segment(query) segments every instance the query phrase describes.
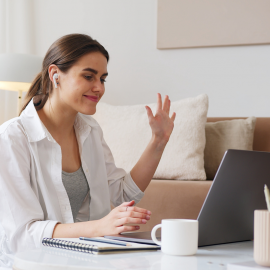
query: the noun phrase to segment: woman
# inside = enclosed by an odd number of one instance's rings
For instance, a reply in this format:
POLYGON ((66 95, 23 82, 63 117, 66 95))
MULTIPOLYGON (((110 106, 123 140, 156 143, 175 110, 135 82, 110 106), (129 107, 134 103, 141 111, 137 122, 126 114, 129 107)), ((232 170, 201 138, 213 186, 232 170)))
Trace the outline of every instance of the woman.
POLYGON ((45 56, 42 69, 33 82, 26 96, 26 101, 19 117, 7 121, 0 128, 0 221, 4 231, 2 242, 11 253, 40 246, 43 237, 93 237, 138 230, 140 224, 145 224, 150 218, 151 212, 134 206, 143 196, 145 190, 153 176, 172 131, 175 113, 169 118, 170 101, 167 95, 162 106, 161 94, 158 94, 157 114, 153 116, 151 109, 146 106, 149 121, 152 131, 152 138, 136 165, 129 173, 115 166, 112 154, 104 140, 101 128, 90 115, 95 114, 97 104, 105 92, 105 80, 108 75, 107 66, 109 55, 103 46, 89 36, 80 34, 71 34, 61 38, 52 44, 45 56), (111 211, 110 204, 116 207, 111 211))

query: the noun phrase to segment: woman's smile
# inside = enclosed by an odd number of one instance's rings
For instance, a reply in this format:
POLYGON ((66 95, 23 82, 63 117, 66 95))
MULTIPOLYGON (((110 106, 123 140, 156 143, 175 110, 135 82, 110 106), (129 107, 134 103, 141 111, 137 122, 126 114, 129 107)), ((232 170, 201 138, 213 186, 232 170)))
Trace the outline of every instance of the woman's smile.
POLYGON ((96 96, 85 95, 83 96, 90 100, 94 102, 98 102, 99 98, 100 97, 96 96))

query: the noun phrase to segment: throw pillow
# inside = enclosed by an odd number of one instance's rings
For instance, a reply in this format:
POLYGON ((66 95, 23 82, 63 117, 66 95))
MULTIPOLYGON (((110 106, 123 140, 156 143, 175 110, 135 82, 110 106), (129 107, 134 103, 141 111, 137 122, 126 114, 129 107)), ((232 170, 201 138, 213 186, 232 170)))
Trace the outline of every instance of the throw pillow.
MULTIPOLYGON (((206 176, 204 168, 204 161, 203 157, 205 145, 205 125, 207 117, 208 105, 208 97, 205 93, 194 98, 188 98, 171 103, 170 116, 172 112, 176 112, 176 118, 174 124, 174 129, 169 140, 153 178, 165 179, 202 180, 206 180, 206 176)), ((116 166, 124 169, 128 172, 132 169, 141 156, 146 147, 150 141, 152 134, 147 115, 145 105, 121 106, 114 106, 104 103, 97 104, 97 112, 93 116, 100 125, 103 131, 105 140, 113 154, 116 166)), ((149 105, 154 115, 156 111, 156 104, 149 105)))
POLYGON ((204 154, 205 168, 207 179, 211 180, 215 178, 214 177, 217 171, 224 154, 228 149, 251 150, 253 149, 253 139, 256 120, 255 117, 251 117, 246 119, 240 119, 221 121, 210 123, 206 123, 205 129, 206 135, 206 144, 204 154))

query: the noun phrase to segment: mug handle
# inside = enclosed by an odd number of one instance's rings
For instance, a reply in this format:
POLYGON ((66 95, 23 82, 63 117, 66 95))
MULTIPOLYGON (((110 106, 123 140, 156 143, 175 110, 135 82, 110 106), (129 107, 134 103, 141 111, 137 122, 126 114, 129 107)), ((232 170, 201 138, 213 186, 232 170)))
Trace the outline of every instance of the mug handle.
POLYGON ((162 227, 162 224, 159 224, 155 226, 154 227, 151 232, 151 235, 152 239, 156 244, 161 246, 161 241, 157 240, 156 235, 156 230, 162 227))

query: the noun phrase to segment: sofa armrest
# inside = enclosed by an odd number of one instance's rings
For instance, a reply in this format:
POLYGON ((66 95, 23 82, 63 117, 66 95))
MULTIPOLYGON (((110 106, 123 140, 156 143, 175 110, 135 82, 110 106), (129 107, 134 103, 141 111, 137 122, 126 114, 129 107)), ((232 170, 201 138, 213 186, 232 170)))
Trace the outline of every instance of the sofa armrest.
POLYGON ((148 231, 152 229, 155 225, 161 223, 161 219, 197 219, 199 213, 205 199, 211 186, 213 181, 187 181, 165 180, 155 180, 157 179, 151 181, 148 187, 145 192, 143 199, 136 205, 139 207, 144 208, 152 212, 151 219, 145 225, 141 225, 140 231, 148 231))

